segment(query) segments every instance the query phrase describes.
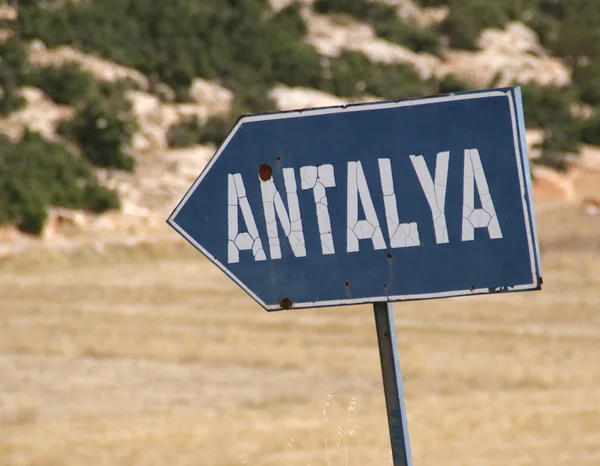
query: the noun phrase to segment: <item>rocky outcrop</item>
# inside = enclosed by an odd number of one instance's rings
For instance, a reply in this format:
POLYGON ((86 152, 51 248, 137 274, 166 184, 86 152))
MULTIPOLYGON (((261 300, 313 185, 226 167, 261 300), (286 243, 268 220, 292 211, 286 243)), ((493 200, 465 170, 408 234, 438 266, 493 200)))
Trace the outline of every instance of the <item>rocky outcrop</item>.
POLYGON ((307 42, 311 44, 324 56, 335 57, 345 50, 349 50, 362 52, 375 62, 386 63, 404 63, 411 64, 423 79, 427 79, 435 76, 441 65, 441 59, 430 54, 416 53, 409 49, 382 39, 378 38, 370 25, 362 23, 348 17, 336 18, 330 16, 317 14, 309 9, 304 9, 303 14, 308 29, 307 42))
POLYGON ((141 91, 128 91, 127 95, 132 105, 133 111, 139 123, 139 128, 133 138, 132 147, 135 151, 145 153, 149 151, 167 151, 167 132, 170 126, 179 122, 186 117, 195 117, 202 121, 213 115, 225 115, 229 113, 234 98, 234 94, 229 90, 215 83, 197 78, 193 81, 190 92, 196 103, 169 103, 161 102, 159 98, 154 95, 141 91))
POLYGON ((52 140, 57 139, 56 128, 61 121, 71 119, 75 113, 71 107, 62 105, 58 105, 46 97, 46 95, 39 89, 32 87, 23 87, 20 91, 26 102, 25 107, 13 113, 7 118, 4 119, 0 118, 0 131, 8 134, 14 138, 19 138, 25 128, 41 133, 47 138, 52 140))
POLYGON ((13 7, 5 3, 1 4, 0 5, 0 20, 5 21, 16 21, 18 17, 17 10, 13 7))
POLYGON ((212 113, 219 114, 219 113, 224 114, 230 111, 235 95, 232 91, 214 82, 198 78, 194 78, 189 89, 189 96, 193 101, 210 109, 212 113))
POLYGON ((29 55, 31 63, 35 66, 45 67, 50 66, 59 66, 65 63, 70 62, 78 64, 83 69, 93 74, 98 79, 113 82, 121 80, 130 80, 136 83, 141 89, 149 89, 149 81, 147 77, 138 71, 92 55, 86 54, 74 48, 68 46, 64 46, 48 49, 42 41, 38 40, 33 40, 29 47, 29 55))
MULTIPOLYGON (((76 238, 129 239, 166 231, 163 221, 214 154, 215 147, 201 146, 172 150, 167 145, 168 127, 187 117, 196 117, 201 121, 212 115, 224 115, 229 112, 235 98, 233 92, 217 83, 198 78, 194 79, 188 92, 193 102, 177 104, 173 90, 164 85, 153 86, 151 94, 149 79, 137 71, 100 58, 85 54, 71 47, 47 48, 40 40, 30 43, 30 57, 34 66, 58 66, 67 62, 76 63, 102 80, 113 81, 128 79, 136 82, 140 89, 126 92, 140 126, 133 139, 131 148, 138 162, 135 174, 103 170, 96 171, 100 181, 120 192, 123 210, 98 216, 83 212, 52 208, 44 236, 46 241, 54 243, 76 238)), ((562 86, 570 83, 569 70, 558 60, 546 54, 533 31, 519 23, 512 23, 502 30, 486 29, 479 38, 477 51, 445 50, 442 57, 419 53, 377 37, 371 26, 345 16, 328 16, 315 13, 311 7, 314 0, 300 0, 304 7, 302 13, 307 25, 307 41, 326 57, 334 57, 346 50, 360 51, 376 62, 410 64, 424 78, 454 75, 469 81, 480 87, 487 87, 493 82, 498 85, 532 82, 562 86)), ((536 200, 561 198, 583 203, 590 212, 600 210, 600 152, 598 148, 585 146, 579 160, 566 175, 544 167, 534 166, 536 200)), ((8 118, 0 119, 0 131, 17 140, 26 126, 52 139, 57 138, 56 129, 59 122, 73 116, 73 108, 54 104, 39 89, 26 87, 21 90, 27 102, 25 107, 8 118)), ((268 94, 279 110, 334 106, 352 103, 348 100, 314 89, 275 85, 268 94)), ((429 27, 443 20, 448 8, 421 8, 409 0, 378 0, 396 5, 399 19, 421 27, 429 27)), ((542 131, 527 130, 527 139, 530 158, 535 159, 541 155, 536 147, 542 140, 542 131)), ((2 227, 0 231, 0 243, 29 242, 12 227, 2 227)), ((0 4, 0 19, 17 18, 14 9, 0 4)), ((288 6, 292 0, 270 0, 275 11, 288 6)), ((573 109, 584 116, 590 113, 588 108, 573 109)), ((364 100, 378 100, 374 97, 364 100)))
POLYGON ((569 69, 558 59, 548 56, 540 45, 536 34, 524 25, 520 23, 510 23, 504 30, 490 29, 483 31, 478 42, 481 49, 473 52, 465 51, 449 50, 439 72, 446 74, 451 74, 471 82, 480 87, 486 87, 493 84, 500 87, 518 83, 522 84, 533 82, 544 85, 567 86, 570 82, 571 78, 569 69))

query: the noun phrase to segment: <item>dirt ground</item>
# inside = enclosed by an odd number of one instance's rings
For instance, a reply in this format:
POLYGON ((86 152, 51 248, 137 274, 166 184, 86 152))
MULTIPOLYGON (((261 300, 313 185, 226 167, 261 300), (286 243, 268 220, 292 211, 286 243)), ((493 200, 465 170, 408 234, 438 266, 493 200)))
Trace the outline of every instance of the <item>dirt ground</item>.
MULTIPOLYGON (((391 464, 374 322, 370 306, 266 314, 227 278, 173 233, 173 241, 128 249, 115 247, 101 254, 90 250, 58 254, 37 251, 0 263, 0 465, 255 465, 330 466, 391 464)), ((600 465, 600 215, 590 216, 575 204, 547 203, 537 206, 545 290, 535 292, 396 304, 395 310, 413 456, 415 466, 600 465)))

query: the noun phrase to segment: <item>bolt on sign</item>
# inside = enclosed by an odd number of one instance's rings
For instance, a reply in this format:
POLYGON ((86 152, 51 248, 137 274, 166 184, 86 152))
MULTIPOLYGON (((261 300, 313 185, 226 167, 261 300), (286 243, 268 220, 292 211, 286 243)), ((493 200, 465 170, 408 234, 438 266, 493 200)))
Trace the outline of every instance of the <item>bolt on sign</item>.
POLYGON ((539 289, 542 282, 531 191, 520 88, 505 88, 394 102, 384 102, 245 116, 240 118, 228 137, 169 218, 168 223, 228 275, 265 309, 275 310, 421 299, 539 289))

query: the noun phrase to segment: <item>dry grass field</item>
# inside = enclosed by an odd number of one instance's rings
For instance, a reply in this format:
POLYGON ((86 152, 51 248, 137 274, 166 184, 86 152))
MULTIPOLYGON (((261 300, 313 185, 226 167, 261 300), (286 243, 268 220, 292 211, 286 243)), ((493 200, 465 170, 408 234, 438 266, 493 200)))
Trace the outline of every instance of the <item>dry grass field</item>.
MULTIPOLYGON (((100 255, 90 250, 64 254, 36 251, 0 264, 0 465, 78 465, 253 465, 330 466, 390 464, 388 436, 373 315, 370 306, 267 314, 222 274, 173 233, 173 241, 131 249, 114 248, 100 255)), ((395 311, 415 466, 600 465, 600 216, 589 216, 575 205, 541 204, 538 214, 545 282, 544 291, 397 304, 395 311)))

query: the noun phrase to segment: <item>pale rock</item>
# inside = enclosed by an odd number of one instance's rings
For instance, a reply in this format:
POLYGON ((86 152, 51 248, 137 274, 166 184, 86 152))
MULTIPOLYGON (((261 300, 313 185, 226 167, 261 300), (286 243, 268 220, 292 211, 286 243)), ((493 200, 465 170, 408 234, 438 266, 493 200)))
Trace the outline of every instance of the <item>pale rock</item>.
POLYGON ((171 87, 164 83, 160 83, 155 86, 154 91, 163 101, 170 102, 174 102, 176 99, 176 93, 171 87))
POLYGON ((536 34, 521 23, 509 23, 504 30, 493 29, 483 30, 478 43, 482 49, 477 51, 447 50, 446 59, 439 70, 439 75, 451 74, 468 81, 479 87, 489 87, 498 76, 498 81, 494 84, 499 87, 533 82, 542 85, 567 86, 570 82, 571 78, 569 69, 558 59, 547 56, 539 43, 536 34))
POLYGON ((5 3, 1 4, 0 5, 0 20, 7 21, 16 21, 18 18, 18 14, 17 10, 13 7, 5 3))
POLYGON ((541 155, 541 151, 539 145, 543 142, 544 134, 543 130, 537 129, 526 129, 526 139, 529 159, 534 160, 538 159, 541 155))
POLYGON ((215 148, 210 146, 202 145, 189 147, 172 149, 167 151, 164 155, 165 160, 170 163, 171 169, 163 174, 163 181, 166 185, 181 186, 182 181, 184 185, 186 185, 197 178, 215 152, 215 148))
POLYGON ((4 43, 5 42, 13 36, 14 36, 14 31, 10 29, 2 28, 0 28, 0 43, 4 43))
POLYGON ((149 81, 147 77, 135 69, 122 66, 108 60, 81 52, 81 51, 69 46, 63 46, 51 49, 47 49, 41 41, 35 39, 29 48, 29 55, 31 63, 35 66, 43 67, 54 66, 60 66, 65 63, 69 62, 78 64, 83 69, 91 73, 99 79, 112 82, 129 79, 136 83, 143 89, 149 89, 149 81))
POLYGON ((32 87, 24 87, 19 90, 26 101, 25 107, 9 115, 8 121, 13 123, 23 128, 27 127, 32 131, 38 132, 47 138, 54 140, 57 138, 56 129, 61 121, 71 119, 74 115, 74 111, 72 107, 57 104, 46 97, 44 93, 40 89, 32 87))
POLYGON ((216 84, 213 89, 217 95, 206 99, 201 103, 165 103, 155 96, 146 92, 133 90, 127 91, 127 97, 131 103, 133 112, 139 122, 139 128, 133 138, 132 145, 133 149, 140 152, 157 151, 167 151, 167 133, 170 126, 190 117, 203 121, 211 116, 227 114, 230 110, 233 97, 228 90, 221 88, 220 94, 216 84))
POLYGON ((131 143, 132 147, 135 151, 142 152, 154 149, 164 148, 166 145, 166 131, 165 124, 162 113, 162 105, 160 101, 156 96, 144 92, 129 90, 126 95, 132 106, 132 110, 138 122, 138 130, 134 135, 131 143))
POLYGON ((418 27, 423 28, 432 27, 442 22, 448 14, 449 10, 447 6, 439 7, 421 7, 413 1, 409 0, 376 0, 382 3, 390 4, 397 7, 397 14, 400 20, 404 22, 416 25, 418 27))
POLYGON ((294 3, 296 1, 297 1, 302 4, 307 5, 311 5, 316 1, 314 0, 269 0, 270 6, 271 8, 274 12, 278 12, 294 3))
MULTIPOLYGON (((581 167, 585 169, 594 170, 600 172, 600 147, 598 146, 583 145, 581 151, 578 163, 581 167)), ((600 183, 598 187, 600 193, 600 183)))
POLYGON ((275 103, 278 109, 283 111, 288 110, 347 105, 350 101, 319 90, 301 87, 290 87, 283 85, 278 85, 269 91, 269 96, 275 103))
POLYGON ((45 241, 53 241, 60 237, 77 235, 82 233, 89 225, 88 217, 93 215, 79 210, 71 210, 63 208, 50 208, 48 211, 48 217, 42 233, 42 239, 45 241))
POLYGON ((190 97, 197 103, 210 107, 212 112, 225 114, 228 113, 236 95, 230 90, 216 83, 199 78, 194 78, 191 84, 189 92, 190 97))
POLYGON ((566 175, 544 166, 533 165, 532 168, 532 174, 535 180, 534 185, 534 197, 536 200, 559 199, 565 199, 571 201, 576 200, 577 195, 572 176, 566 175))
POLYGON ((25 125, 20 122, 11 120, 7 118, 0 117, 0 134, 7 136, 10 140, 14 143, 18 142, 21 138, 25 129, 25 125))
POLYGON ((375 62, 388 64, 401 63, 412 65, 419 75, 424 79, 428 79, 436 75, 442 61, 437 57, 426 53, 419 54, 397 44, 378 38, 370 25, 345 17, 342 21, 326 15, 319 15, 307 9, 302 12, 308 29, 307 42, 311 44, 323 55, 330 57, 339 56, 344 50, 350 50, 362 52, 375 62))
POLYGON ((578 118, 585 119, 590 119, 594 114, 594 107, 588 104, 581 102, 571 102, 569 109, 572 115, 578 118))

